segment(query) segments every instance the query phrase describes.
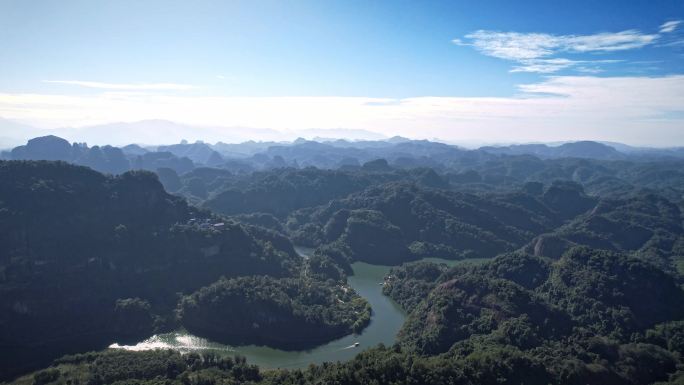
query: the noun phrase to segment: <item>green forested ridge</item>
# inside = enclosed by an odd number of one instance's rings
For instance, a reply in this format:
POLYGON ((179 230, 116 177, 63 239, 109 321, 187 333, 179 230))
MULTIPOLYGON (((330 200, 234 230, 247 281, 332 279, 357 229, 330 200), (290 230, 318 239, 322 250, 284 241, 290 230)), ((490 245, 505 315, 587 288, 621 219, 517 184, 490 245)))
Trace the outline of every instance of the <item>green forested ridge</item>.
MULTIPOLYGON (((684 380, 684 295, 681 288, 684 252, 681 160, 654 161, 539 158, 527 155, 485 155, 444 148, 428 159, 388 157, 388 161, 350 162, 338 170, 297 169, 281 148, 285 168, 251 172, 199 167, 186 174, 170 170, 157 172, 165 188, 190 201, 166 193, 154 175, 140 171, 109 177, 84 168, 53 162, 0 162, 0 290, 3 375, 23 373, 61 355, 101 348, 114 341, 132 341, 181 324, 196 334, 224 341, 263 342, 285 348, 296 348, 313 339, 327 340, 359 329, 369 321, 370 308, 344 284, 355 260, 396 266, 385 279, 382 290, 409 313, 396 346, 369 348, 349 362, 314 366, 304 370, 260 370, 239 359, 157 352, 104 351, 62 358, 51 367, 16 380, 23 383, 223 383, 304 384, 308 383, 609 384, 639 384, 684 380), (492 258, 487 264, 453 266, 421 262, 395 265, 427 257, 451 259, 492 258), (307 261, 296 256, 292 242, 317 248, 307 261), (222 218, 208 209, 232 216, 222 218)), ((438 151, 427 144, 411 144, 409 151, 438 151)))
POLYGON ((605 338, 589 338, 553 344, 537 349, 525 350, 488 338, 475 338, 457 345, 447 353, 435 356, 419 356, 398 345, 390 347, 379 346, 362 352, 349 362, 311 366, 307 369, 262 371, 240 358, 219 357, 209 354, 201 356, 193 353, 182 356, 177 352, 163 351, 131 352, 125 351, 109 351, 68 356, 56 361, 52 367, 17 379, 15 384, 108 384, 113 383, 160 384, 259 384, 264 385, 287 384, 463 384, 471 385, 508 384, 642 384, 671 381, 666 383, 680 383, 684 373, 676 372, 679 354, 660 345, 642 342, 621 343, 605 338))
MULTIPOLYGON (((446 183, 431 169, 418 169, 406 171, 398 170, 381 170, 377 172, 367 169, 351 171, 331 170, 323 170, 311 167, 303 169, 284 168, 244 175, 223 174, 203 172, 212 176, 199 179, 206 189, 212 192, 202 205, 217 212, 229 215, 257 212, 269 213, 281 217, 301 208, 321 205, 333 199, 344 197, 351 193, 360 191, 372 185, 385 182, 401 180, 413 180, 421 184, 444 187, 446 183)), ((202 169, 198 169, 181 177, 183 181, 197 178, 196 174, 202 169)), ((184 183, 189 186, 189 182, 184 183)))
POLYGON ((604 198, 589 212, 576 218, 567 224, 532 241, 526 248, 529 252, 554 258, 573 245, 585 245, 590 247, 610 250, 631 252, 656 264, 665 269, 673 269, 672 258, 683 254, 682 243, 682 212, 678 205, 659 195, 650 193, 627 198, 604 198))
POLYGON ((410 183, 386 183, 315 208, 304 209, 290 214, 286 225, 296 242, 318 246, 332 243, 347 252, 349 259, 392 265, 425 256, 441 256, 451 259, 478 257, 491 257, 499 253, 515 250, 528 242, 536 235, 553 229, 572 213, 580 213, 592 208, 597 199, 585 196, 580 187, 573 183, 559 183, 551 185, 540 198, 521 192, 478 194, 458 192, 432 188, 410 183))
MULTIPOLYGON (((684 317, 684 293, 673 278, 651 264, 629 256, 584 248, 573 248, 556 261, 518 253, 503 255, 482 266, 457 267, 443 273, 433 283, 434 287, 426 297, 418 293, 423 299, 412 311, 401 333, 401 339, 404 344, 420 352, 433 354, 447 351, 453 343, 469 338, 472 334, 492 334, 510 319, 524 315, 528 331, 525 344, 535 344, 549 339, 554 340, 570 337, 579 330, 628 342, 634 333, 641 333, 659 323, 684 317)), ((410 269, 393 276, 387 285, 402 285, 401 279, 415 280, 409 272, 418 271, 418 277, 424 277, 423 270, 410 269)), ((407 293, 399 290, 397 295, 403 294, 403 302, 412 300, 407 293)), ((391 288, 386 291, 392 295, 395 291, 391 288)))
POLYGON ((383 284, 383 293, 389 296, 393 299, 408 312, 412 312, 421 301, 428 296, 437 283, 438 278, 447 270, 446 265, 426 262, 415 262, 413 263, 407 263, 392 269, 386 278, 383 284))

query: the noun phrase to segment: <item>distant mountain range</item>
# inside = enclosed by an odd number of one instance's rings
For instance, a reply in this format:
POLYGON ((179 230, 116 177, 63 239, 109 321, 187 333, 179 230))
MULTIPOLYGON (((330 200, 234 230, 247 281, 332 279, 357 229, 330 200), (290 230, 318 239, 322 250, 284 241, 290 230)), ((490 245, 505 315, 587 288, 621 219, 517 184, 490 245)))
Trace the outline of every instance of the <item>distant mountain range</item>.
POLYGON ((544 144, 533 144, 513 145, 501 147, 480 147, 481 150, 494 154, 519 155, 534 155, 543 158, 562 158, 569 157, 599 159, 610 160, 624 159, 626 154, 619 151, 613 147, 602 143, 590 141, 579 141, 577 142, 565 143, 559 146, 551 146, 544 144))
POLYGON ((67 133, 67 138, 93 139, 106 137, 111 143, 100 146, 90 146, 85 142, 71 142, 58 135, 39 135, 45 131, 0 118, 0 143, 15 145, 11 150, 0 152, 0 159, 19 160, 60 160, 89 167, 105 173, 117 174, 132 169, 144 169, 155 171, 161 168, 170 168, 180 175, 197 167, 208 167, 224 169, 233 172, 247 172, 285 167, 302 168, 311 166, 324 169, 334 169, 356 167, 377 159, 385 159, 393 167, 404 168, 427 167, 435 168, 466 167, 504 157, 520 157, 531 156, 541 159, 577 158, 604 161, 637 161, 684 158, 684 147, 666 149, 634 147, 619 143, 581 141, 556 144, 518 144, 503 146, 487 146, 470 150, 436 141, 414 140, 398 136, 387 138, 364 130, 304 130, 309 135, 340 134, 357 140, 316 137, 315 141, 300 137, 293 141, 274 140, 260 141, 249 140, 238 143, 217 142, 213 144, 199 140, 193 142, 183 139, 190 131, 195 136, 220 137, 219 133, 231 132, 232 138, 278 136, 278 132, 273 130, 256 130, 196 127, 160 120, 110 124, 73 129, 53 130, 67 133), (38 135, 21 146, 14 138, 27 135, 38 135), (146 144, 131 144, 127 139, 142 136, 146 144), (162 137, 144 135, 160 131, 166 134, 162 137))
POLYGON ((543 158, 565 158, 570 157, 609 160, 615 160, 626 159, 633 156, 652 157, 684 157, 684 148, 680 147, 664 148, 635 147, 620 143, 612 142, 578 141, 565 143, 559 145, 539 144, 521 144, 505 146, 490 146, 482 147, 479 149, 485 151, 495 154, 520 155, 526 154, 533 155, 543 158))
MULTIPOLYGON (((120 122, 79 127, 67 127, 52 129, 42 129, 0 117, 0 149, 10 149, 25 143, 29 139, 41 136, 54 135, 73 142, 123 147, 132 143, 149 147, 164 145, 169 146, 183 141, 194 142, 200 141, 216 143, 213 148, 224 157, 239 157, 250 156, 275 144, 292 144, 292 138, 299 138, 294 144, 309 140, 337 147, 371 148, 411 141, 410 139, 397 136, 390 138, 376 132, 360 129, 320 129, 316 128, 282 131, 265 128, 241 127, 197 126, 163 120, 148 120, 132 122, 120 122)), ((478 149, 494 154, 519 155, 527 154, 545 158, 576 157, 598 159, 622 159, 624 154, 647 156, 669 156, 680 157, 684 156, 684 147, 660 148, 636 147, 616 142, 586 141, 569 142, 499 145, 486 145, 478 149)), ((440 142, 438 138, 429 142, 440 142)))
POLYGON ((179 174, 201 167, 220 168, 238 172, 246 172, 285 167, 299 168, 312 166, 325 169, 334 169, 357 166, 376 159, 384 159, 399 168, 428 167, 438 168, 478 163, 504 156, 532 156, 543 159, 577 158, 607 161, 626 160, 633 161, 663 159, 684 158, 684 148, 667 149, 635 148, 624 145, 614 146, 592 141, 571 142, 556 146, 541 144, 516 145, 496 147, 491 146, 468 150, 452 145, 424 140, 411 140, 400 137, 371 141, 326 140, 312 141, 300 138, 292 142, 261 142, 249 141, 237 144, 218 142, 214 144, 197 141, 193 143, 183 140, 178 144, 154 146, 144 146, 133 144, 117 147, 108 145, 90 147, 85 143, 73 143, 54 135, 32 138, 25 144, 0 153, 0 159, 17 160, 60 160, 89 167, 105 173, 117 174, 132 169, 144 169, 156 171, 160 168, 170 168, 179 174))

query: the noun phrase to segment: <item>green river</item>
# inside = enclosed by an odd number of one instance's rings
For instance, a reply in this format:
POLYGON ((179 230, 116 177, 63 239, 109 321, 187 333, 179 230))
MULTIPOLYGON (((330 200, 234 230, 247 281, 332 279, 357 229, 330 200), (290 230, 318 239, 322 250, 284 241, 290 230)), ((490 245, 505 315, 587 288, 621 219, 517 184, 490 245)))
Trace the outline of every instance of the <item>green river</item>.
MULTIPOLYGON (((182 352, 205 352, 210 351, 218 354, 239 355, 246 357, 248 362, 266 368, 301 368, 313 363, 344 361, 351 359, 361 350, 382 343, 388 346, 394 344, 398 332, 405 320, 406 314, 393 300, 382 294, 382 283, 392 266, 373 265, 361 262, 356 262, 352 264, 353 274, 348 279, 348 283, 356 292, 370 303, 373 311, 370 324, 359 334, 351 334, 309 350, 299 351, 287 351, 264 346, 249 345, 241 346, 230 346, 217 343, 195 336, 183 331, 155 335, 135 345, 122 346, 115 343, 109 348, 121 348, 129 350, 171 349, 182 352)), ((305 258, 310 254, 311 250, 297 247, 297 251, 305 258)), ((434 259, 428 259, 433 262, 441 262, 452 265, 463 261, 449 261, 434 259)))

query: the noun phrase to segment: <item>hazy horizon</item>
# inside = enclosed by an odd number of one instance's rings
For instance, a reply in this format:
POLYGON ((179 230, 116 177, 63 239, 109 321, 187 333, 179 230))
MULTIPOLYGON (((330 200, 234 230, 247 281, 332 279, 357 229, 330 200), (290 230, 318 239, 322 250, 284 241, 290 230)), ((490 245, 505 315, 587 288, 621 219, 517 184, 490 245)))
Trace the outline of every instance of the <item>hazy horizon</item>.
POLYGON ((101 146, 105 145, 122 146, 133 144, 149 147, 164 145, 178 144, 184 141, 188 143, 202 142, 212 144, 220 143, 239 144, 251 141, 264 142, 291 143, 299 139, 322 142, 340 140, 352 142, 367 141, 382 141, 397 137, 413 140, 425 140, 453 145, 468 149, 475 149, 485 146, 503 146, 537 144, 543 144, 553 147, 568 143, 584 141, 592 141, 610 145, 625 145, 636 148, 644 148, 663 149, 684 147, 676 144, 670 145, 650 146, 610 140, 599 140, 588 138, 546 141, 531 140, 522 141, 447 140, 440 138, 416 137, 399 135, 389 136, 368 130, 358 129, 326 129, 276 130, 264 128, 236 127, 205 127, 188 125, 164 120, 151 120, 128 122, 115 122, 97 125, 78 127, 36 128, 22 122, 9 121, 0 117, 0 129, 6 123, 15 123, 34 129, 21 137, 8 138, 0 136, 0 150, 9 150, 14 147, 26 144, 28 140, 38 137, 52 135, 65 139, 72 143, 85 143, 90 146, 101 146), (157 124, 156 131, 164 131, 164 136, 146 135, 152 139, 132 141, 127 138, 136 137, 128 130, 137 130, 141 126, 151 127, 154 132, 157 124), (112 127, 125 128, 114 134, 110 130, 105 138, 96 130, 112 129, 112 127), (180 128, 181 131, 159 127, 159 125, 180 128))

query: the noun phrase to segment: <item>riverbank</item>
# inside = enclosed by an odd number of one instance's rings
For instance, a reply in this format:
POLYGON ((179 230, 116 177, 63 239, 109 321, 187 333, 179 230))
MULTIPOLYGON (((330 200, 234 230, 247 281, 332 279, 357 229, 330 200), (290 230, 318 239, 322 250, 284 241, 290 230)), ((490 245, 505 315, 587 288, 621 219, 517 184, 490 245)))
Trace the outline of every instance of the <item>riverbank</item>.
POLYGON ((369 325, 359 334, 351 334, 311 349, 300 351, 287 351, 270 347, 253 345, 233 346, 216 343, 190 334, 184 331, 155 335, 135 345, 123 345, 113 344, 110 348, 120 348, 134 351, 158 349, 171 349, 183 352, 211 352, 221 355, 240 355, 246 357, 248 362, 264 368, 302 368, 312 364, 333 361, 345 361, 351 359, 361 350, 382 343, 388 345, 394 344, 398 332, 404 322, 406 315, 396 303, 382 294, 382 288, 379 284, 390 270, 391 266, 379 266, 359 262, 352 264, 353 274, 348 279, 348 283, 358 294, 369 302, 373 311, 369 325), (360 344, 355 347, 355 342, 360 344))
MULTIPOLYGON (((406 318, 406 314, 396 302, 382 293, 382 282, 393 266, 372 265, 364 262, 356 262, 351 265, 353 272, 348 278, 348 284, 362 297, 368 301, 372 309, 371 323, 359 334, 351 334, 308 350, 288 351, 265 346, 252 345, 234 346, 221 344, 180 331, 153 336, 135 345, 123 345, 114 344, 110 347, 136 351, 158 349, 170 349, 182 352, 210 352, 221 355, 240 355, 246 357, 248 362, 267 369, 282 368, 303 368, 311 364, 319 364, 325 362, 346 361, 351 359, 362 350, 381 344, 389 346, 396 342, 396 337, 406 318)), ((482 263, 478 260, 460 260, 452 261, 430 258, 422 261, 445 263, 451 266, 463 263, 482 263)), ((306 259, 308 249, 296 248, 302 257, 306 259)))

